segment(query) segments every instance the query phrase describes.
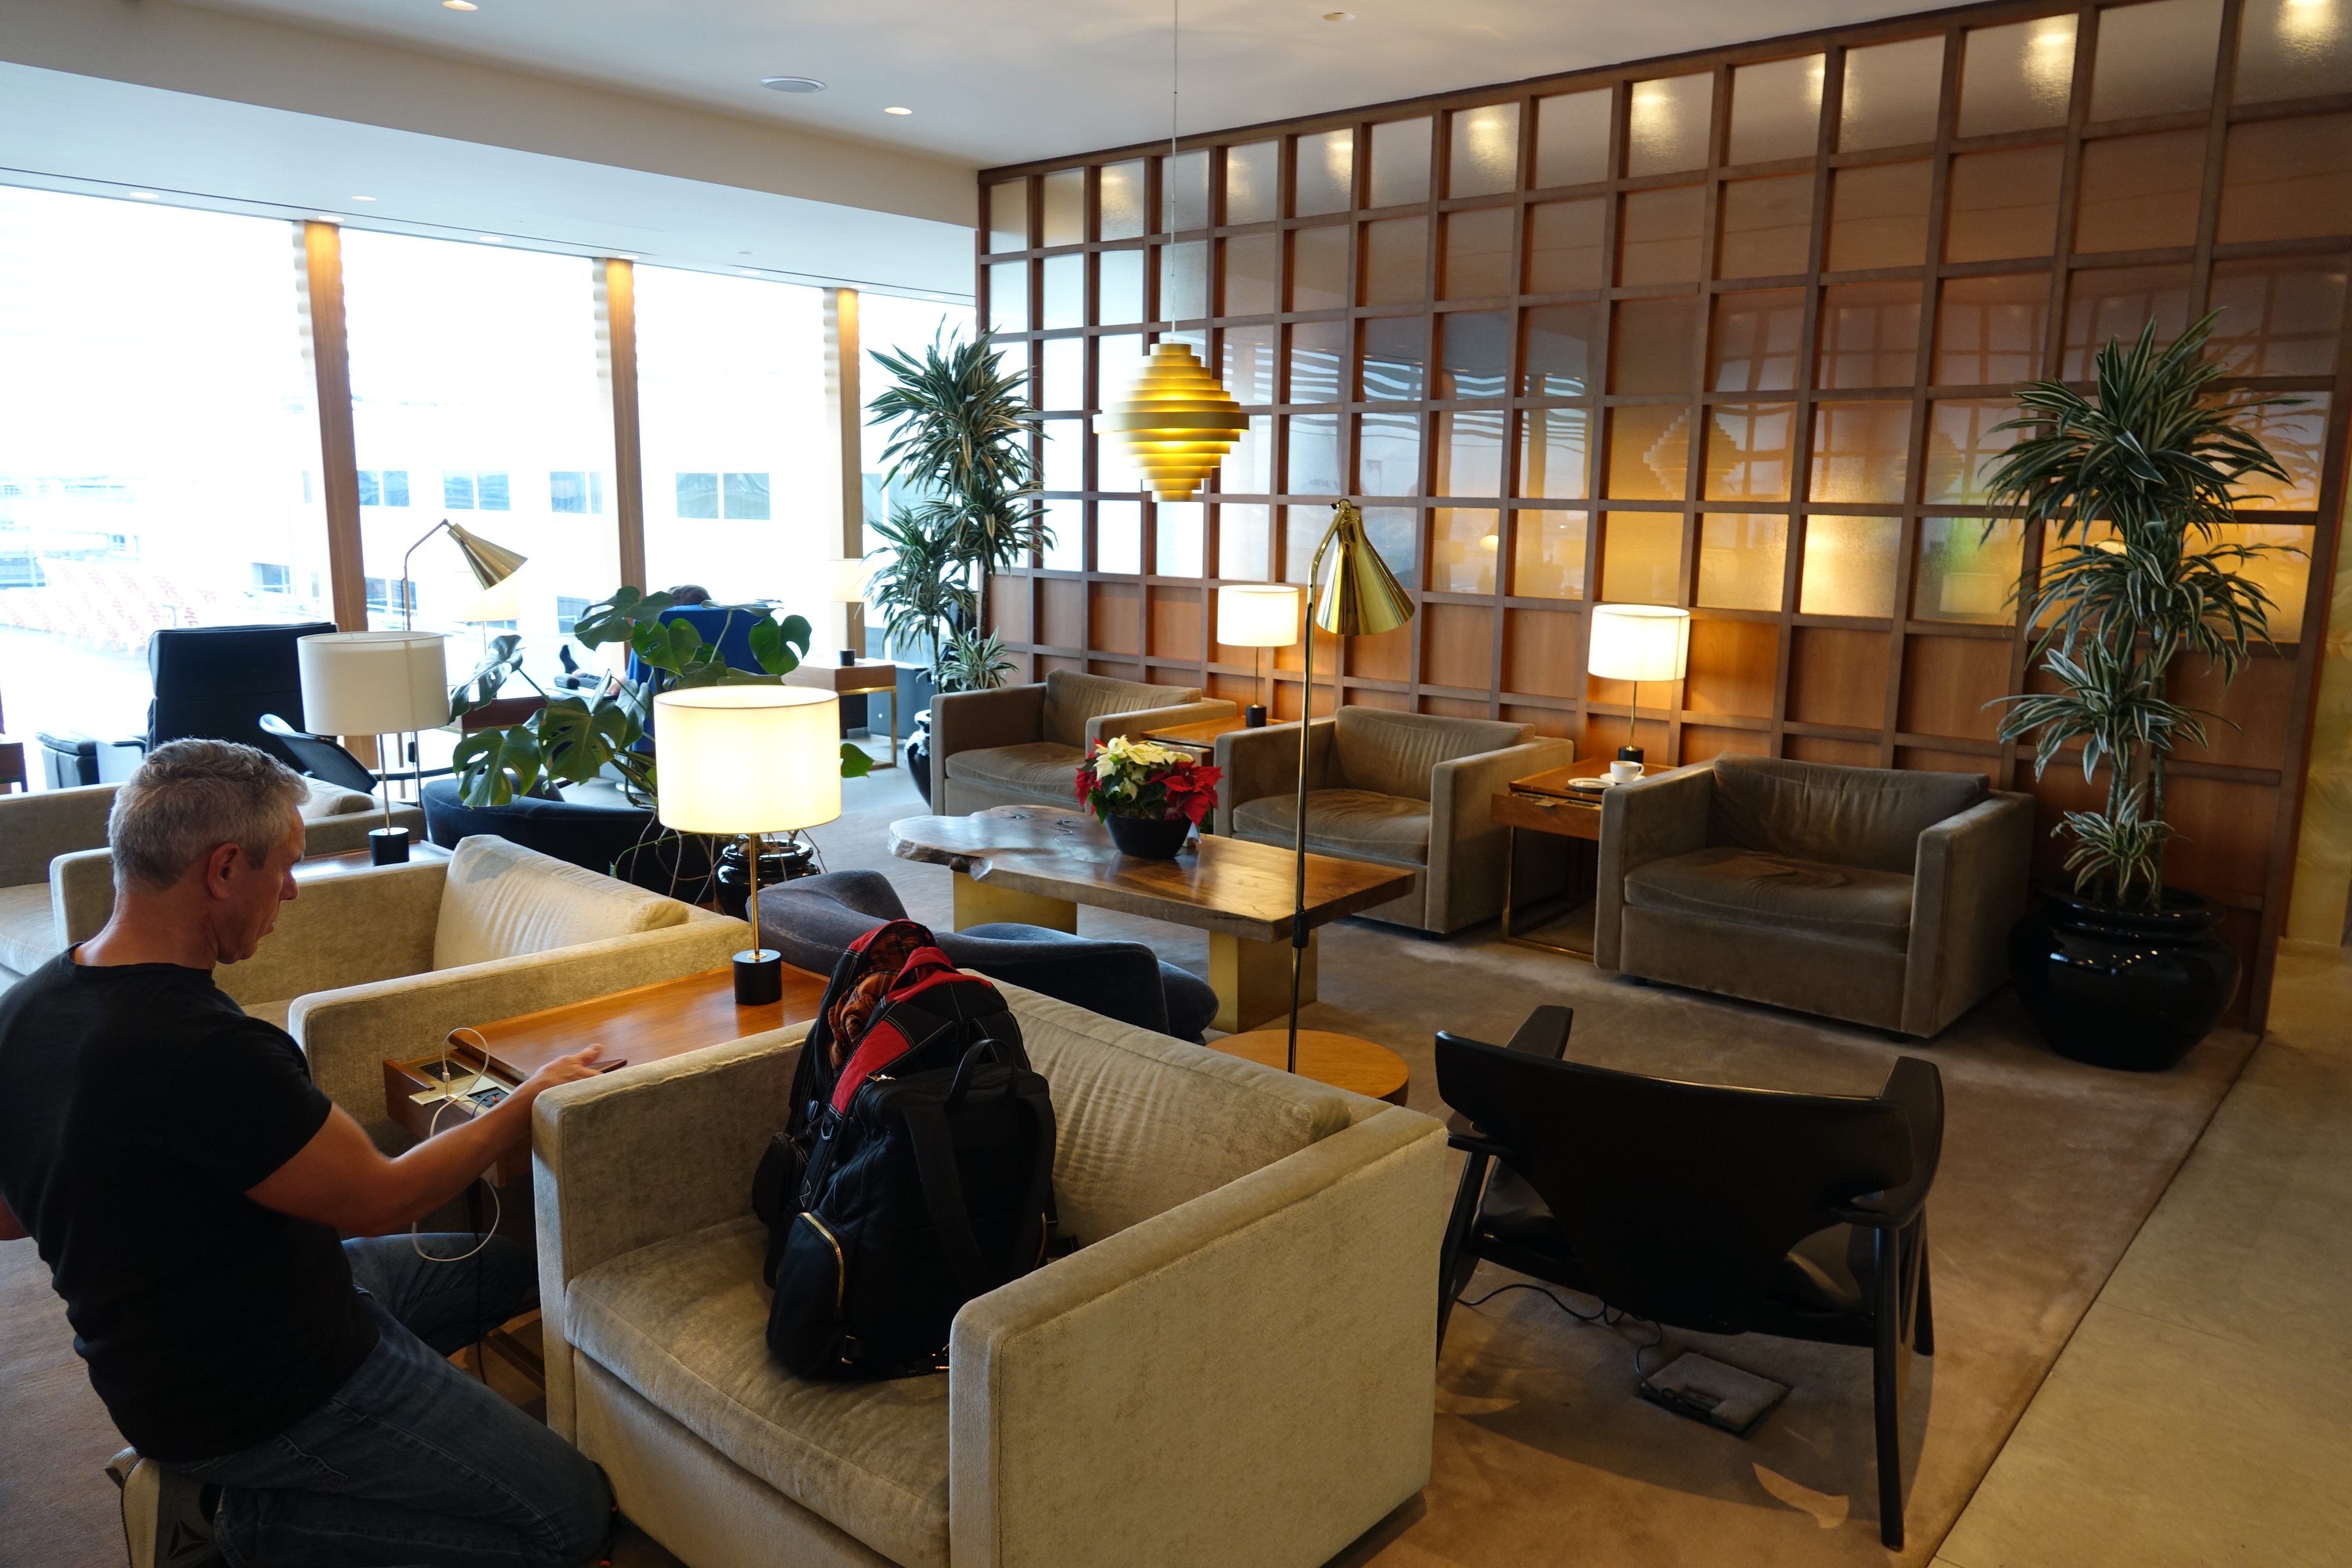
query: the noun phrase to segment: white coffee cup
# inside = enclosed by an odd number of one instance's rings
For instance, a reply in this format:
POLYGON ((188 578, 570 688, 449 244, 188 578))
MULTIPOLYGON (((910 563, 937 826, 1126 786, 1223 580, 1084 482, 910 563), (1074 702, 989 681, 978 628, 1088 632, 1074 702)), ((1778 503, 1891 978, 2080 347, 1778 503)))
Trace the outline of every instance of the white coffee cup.
POLYGON ((1619 760, 1611 762, 1609 770, 1612 782, 1622 784, 1636 781, 1643 776, 1643 764, 1638 762, 1619 760))

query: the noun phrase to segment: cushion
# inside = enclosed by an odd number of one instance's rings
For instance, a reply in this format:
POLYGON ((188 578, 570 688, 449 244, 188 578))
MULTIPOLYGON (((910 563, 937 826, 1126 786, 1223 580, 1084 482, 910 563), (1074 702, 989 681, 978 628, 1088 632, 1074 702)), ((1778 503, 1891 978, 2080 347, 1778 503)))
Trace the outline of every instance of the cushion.
POLYGON ((1528 725, 1406 713, 1360 706, 1344 706, 1336 714, 1335 749, 1339 771, 1346 784, 1357 790, 1426 802, 1431 798, 1431 772, 1437 763, 1506 748, 1524 742, 1531 731, 1528 725))
POLYGON ((772 1362, 763 1341, 772 1293, 760 1281, 767 1229, 748 1215, 639 1248, 590 1270, 572 1281, 567 1295, 568 1337, 573 1345, 749 1473, 900 1564, 947 1566, 949 1476, 948 1377, 932 1376, 860 1383, 815 1383, 796 1379, 772 1362))
POLYGON ((555 859, 494 837, 476 836, 461 840, 450 861, 439 910, 433 961, 436 971, 522 955, 683 924, 690 915, 687 904, 555 859))
POLYGON ((1909 875, 1914 869, 1920 832, 1987 799, 1989 785, 1981 774, 1862 768, 1722 753, 1715 757, 1708 842, 1812 860, 1909 875))
POLYGON ((1201 689, 1152 685, 1076 672, 1055 670, 1046 675, 1041 734, 1045 741, 1082 751, 1087 742, 1087 721, 1101 715, 1149 710, 1191 703, 1200 699, 1201 689))
POLYGON ((1625 900, 1636 909, 1736 924, 1779 928, 1850 944, 1906 951, 1914 881, 1910 876, 1727 847, 1716 847, 1645 864, 1625 874, 1625 900))
POLYGON ((1079 748, 1049 741, 961 752, 947 758, 947 773, 950 778, 1045 800, 1051 800, 1076 807, 1076 772, 1084 755, 1079 748))
POLYGON ((64 949, 57 935, 50 887, 46 881, 0 889, 0 964, 22 976, 55 957, 64 949))
POLYGON ((303 781, 308 787, 308 797, 298 806, 299 814, 306 822, 381 809, 381 803, 373 797, 314 777, 305 777, 303 781))
MULTIPOLYGON (((1426 865, 1432 819, 1427 799, 1401 797, 1359 789, 1310 790, 1307 795, 1309 850, 1345 857, 1369 858, 1426 865)), ((1234 826, 1237 836, 1286 846, 1293 842, 1294 797, 1288 794, 1259 797, 1234 808, 1234 826)))

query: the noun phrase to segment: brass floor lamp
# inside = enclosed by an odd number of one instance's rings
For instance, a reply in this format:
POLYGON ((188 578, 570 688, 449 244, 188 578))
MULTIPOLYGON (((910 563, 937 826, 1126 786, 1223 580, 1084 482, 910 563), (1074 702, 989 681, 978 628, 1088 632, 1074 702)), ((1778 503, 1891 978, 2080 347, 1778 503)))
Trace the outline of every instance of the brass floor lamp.
MULTIPOLYGON (((1286 1069, 1297 1072, 1299 998, 1304 958, 1309 937, 1307 917, 1307 857, 1305 829, 1312 702, 1314 631, 1318 626, 1338 637, 1378 635, 1403 626, 1415 613, 1412 600, 1368 540, 1360 510, 1344 499, 1333 505, 1333 521, 1312 555, 1307 586, 1310 608, 1304 632, 1303 692, 1294 824, 1295 880, 1286 1069), (1324 560, 1337 549, 1331 579, 1317 592, 1324 560)), ((1335 713, 1341 692, 1335 678, 1335 713)))

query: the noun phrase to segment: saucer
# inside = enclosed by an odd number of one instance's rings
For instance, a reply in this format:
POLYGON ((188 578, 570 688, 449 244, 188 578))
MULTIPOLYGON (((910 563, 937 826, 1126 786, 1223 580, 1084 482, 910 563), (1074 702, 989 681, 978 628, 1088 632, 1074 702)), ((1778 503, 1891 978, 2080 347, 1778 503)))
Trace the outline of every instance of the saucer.
POLYGON ((1614 781, 1605 776, 1570 778, 1568 783, 1570 788, 1591 790, 1606 789, 1614 786, 1614 781))

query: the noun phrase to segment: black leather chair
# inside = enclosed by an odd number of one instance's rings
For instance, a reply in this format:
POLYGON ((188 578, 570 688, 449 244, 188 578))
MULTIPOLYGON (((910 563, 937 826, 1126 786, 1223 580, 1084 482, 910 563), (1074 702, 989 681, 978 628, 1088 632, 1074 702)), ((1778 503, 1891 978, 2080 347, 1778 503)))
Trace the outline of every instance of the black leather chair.
POLYGON ((554 795, 521 796, 504 805, 478 807, 464 805, 456 778, 428 778, 420 790, 428 839, 453 849, 464 837, 493 835, 569 863, 696 904, 707 903, 713 898, 710 840, 699 836, 679 836, 659 826, 652 809, 573 802, 554 795))
POLYGON ((1507 1049, 1441 1032, 1435 1039, 1440 1096, 1462 1117, 1450 1142, 1468 1153, 1441 1259, 1439 1332, 1479 1258, 1599 1298, 1612 1308, 1662 1325, 1717 1336, 1751 1332, 1872 1349, 1882 1542, 1895 1551, 1904 1543, 1898 1380, 1904 1347, 1934 1353, 1925 1206, 1938 1165, 1944 1113, 1939 1073, 1932 1062, 1900 1058, 1878 1097, 1811 1095, 1668 1081, 1559 1060, 1570 1024, 1566 1008, 1538 1009, 1507 1049))
POLYGON ((378 790, 378 779, 368 767, 333 738, 306 733, 275 712, 264 712, 258 719, 259 728, 292 755, 296 768, 310 775, 347 789, 373 795, 378 790))
MULTIPOLYGON (((1065 1001, 1110 1018, 1197 1043, 1217 1011, 1215 994, 1206 982, 1180 968, 1162 963, 1142 943, 1092 939, 1023 924, 990 923, 958 931, 935 931, 940 949, 959 966, 1065 1001)), ((887 879, 874 871, 851 870, 800 879, 761 891, 761 926, 765 944, 779 951, 787 963, 827 975, 856 938, 890 920, 908 918, 903 905, 887 879)))
POLYGON ((181 738, 218 739, 254 746, 299 769, 302 764, 279 738, 266 731, 258 721, 264 713, 281 714, 299 731, 303 714, 296 642, 303 637, 337 631, 331 621, 298 624, 158 629, 152 637, 148 653, 152 691, 146 743, 149 750, 181 738))

